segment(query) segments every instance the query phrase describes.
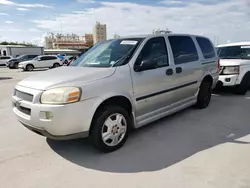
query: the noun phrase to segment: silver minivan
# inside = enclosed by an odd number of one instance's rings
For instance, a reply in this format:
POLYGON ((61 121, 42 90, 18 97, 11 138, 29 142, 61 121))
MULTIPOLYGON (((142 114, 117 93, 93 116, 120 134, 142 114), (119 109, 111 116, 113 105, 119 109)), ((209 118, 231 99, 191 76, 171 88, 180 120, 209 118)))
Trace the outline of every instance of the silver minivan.
POLYGON ((214 46, 208 38, 201 36, 173 34, 165 35, 152 35, 121 38, 99 42, 79 58, 70 66, 51 70, 34 75, 19 82, 16 86, 13 95, 13 110, 18 120, 26 127, 36 133, 52 139, 69 139, 89 137, 95 147, 105 152, 111 152, 121 147, 125 142, 131 129, 138 128, 163 117, 193 105, 200 109, 206 108, 209 104, 211 99, 211 92, 218 79, 219 64, 214 46))

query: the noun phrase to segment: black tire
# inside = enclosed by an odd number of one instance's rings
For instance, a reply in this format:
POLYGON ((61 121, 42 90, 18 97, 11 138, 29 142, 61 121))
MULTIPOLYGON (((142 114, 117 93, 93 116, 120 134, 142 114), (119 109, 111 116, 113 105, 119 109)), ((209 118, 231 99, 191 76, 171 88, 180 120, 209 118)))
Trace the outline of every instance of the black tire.
POLYGON ((18 69, 18 63, 15 63, 13 66, 14 69, 18 69))
POLYGON ((112 152, 122 147, 126 141, 127 140, 129 128, 131 127, 131 119, 127 111, 121 107, 117 106, 106 106, 101 110, 99 110, 95 115, 92 124, 90 134, 90 138, 91 142, 95 148, 105 153, 112 152), (109 146, 106 144, 105 143, 102 138, 102 132, 104 124, 107 118, 111 116, 112 114, 116 114, 117 113, 122 114, 127 123, 127 126, 125 134, 121 140, 117 145, 113 146, 109 146))
POLYGON ((235 89, 235 93, 239 95, 245 95, 247 92, 250 86, 250 73, 247 73, 243 78, 240 85, 236 86, 235 89))
POLYGON ((27 65, 25 70, 29 71, 33 71, 34 67, 33 65, 29 64, 27 65))
POLYGON ((203 109, 207 107, 210 103, 212 94, 212 83, 208 80, 203 80, 200 86, 200 87, 197 99, 197 104, 196 102, 195 107, 199 109, 203 109))
POLYGON ((58 63, 54 63, 53 65, 53 69, 54 68, 60 67, 60 64, 58 63))

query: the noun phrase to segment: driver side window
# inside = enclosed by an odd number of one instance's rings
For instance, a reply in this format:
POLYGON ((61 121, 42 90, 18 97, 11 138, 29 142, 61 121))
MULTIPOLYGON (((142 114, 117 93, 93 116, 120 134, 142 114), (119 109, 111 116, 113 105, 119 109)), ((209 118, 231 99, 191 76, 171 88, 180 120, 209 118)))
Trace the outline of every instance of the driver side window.
POLYGON ((156 64, 156 68, 162 67, 169 66, 169 62, 167 49, 165 39, 164 37, 158 37, 150 39, 149 39, 145 45, 144 46, 136 62, 136 65, 140 65, 142 61, 152 62, 152 64, 156 64))

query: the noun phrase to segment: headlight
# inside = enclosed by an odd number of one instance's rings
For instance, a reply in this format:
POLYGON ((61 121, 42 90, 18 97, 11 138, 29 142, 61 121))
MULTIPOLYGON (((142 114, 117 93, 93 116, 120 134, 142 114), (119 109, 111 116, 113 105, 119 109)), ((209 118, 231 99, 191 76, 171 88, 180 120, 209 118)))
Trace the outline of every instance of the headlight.
POLYGON ((227 75, 232 74, 239 74, 239 66, 230 66, 228 67, 224 67, 223 72, 223 74, 229 74, 227 75))
POLYGON ((76 102, 80 100, 81 94, 81 89, 76 87, 63 87, 61 88, 57 88, 48 90, 43 92, 41 96, 41 103, 44 104, 66 104, 76 102))

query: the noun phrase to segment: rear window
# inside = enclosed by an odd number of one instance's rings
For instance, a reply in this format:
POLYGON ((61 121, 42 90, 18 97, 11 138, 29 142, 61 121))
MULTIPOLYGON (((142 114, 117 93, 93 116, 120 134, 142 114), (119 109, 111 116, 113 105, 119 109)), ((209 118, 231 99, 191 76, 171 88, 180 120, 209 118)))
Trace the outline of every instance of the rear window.
POLYGON ((199 58, 197 50, 193 41, 191 37, 187 36, 170 36, 169 39, 173 53, 175 64, 180 64, 187 63, 199 60, 199 58))
POLYGON ((205 38, 199 37, 196 38, 199 45, 203 54, 204 58, 207 59, 215 57, 215 51, 213 46, 209 40, 205 38))
POLYGON ((250 59, 250 46, 231 46, 227 47, 219 47, 217 52, 220 59, 250 59))

